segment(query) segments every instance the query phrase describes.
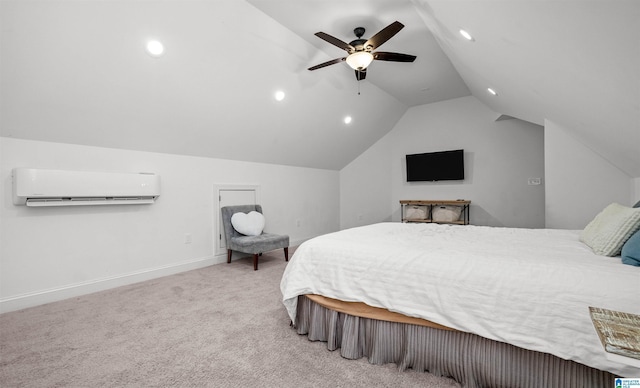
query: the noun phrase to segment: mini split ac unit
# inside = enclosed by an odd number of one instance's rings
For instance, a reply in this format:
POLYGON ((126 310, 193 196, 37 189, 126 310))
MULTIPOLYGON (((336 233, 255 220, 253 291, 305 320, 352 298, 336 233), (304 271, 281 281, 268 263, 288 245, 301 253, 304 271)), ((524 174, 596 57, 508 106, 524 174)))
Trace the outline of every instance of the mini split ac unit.
POLYGON ((121 173, 53 170, 24 168, 13 168, 13 204, 18 205, 24 205, 33 207, 52 206, 99 205, 134 204, 152 204, 160 194, 160 177, 154 174, 144 173, 121 173))

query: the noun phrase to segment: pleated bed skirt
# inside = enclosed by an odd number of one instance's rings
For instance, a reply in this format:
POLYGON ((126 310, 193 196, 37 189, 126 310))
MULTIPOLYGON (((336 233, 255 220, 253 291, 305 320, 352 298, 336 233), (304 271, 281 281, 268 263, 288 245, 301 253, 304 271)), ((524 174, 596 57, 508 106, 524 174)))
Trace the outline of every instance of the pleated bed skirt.
POLYGON ((371 364, 395 363, 400 370, 411 369, 436 375, 450 377, 468 388, 485 387, 535 388, 566 387, 586 388, 614 387, 615 375, 548 354, 527 350, 508 344, 487 339, 473 334, 449 330, 443 330, 419 325, 386 321, 355 316, 325 308, 304 296, 299 296, 295 326, 298 334, 307 335, 310 341, 325 341, 329 350, 339 349, 342 356, 348 359, 359 359, 366 356, 371 364))

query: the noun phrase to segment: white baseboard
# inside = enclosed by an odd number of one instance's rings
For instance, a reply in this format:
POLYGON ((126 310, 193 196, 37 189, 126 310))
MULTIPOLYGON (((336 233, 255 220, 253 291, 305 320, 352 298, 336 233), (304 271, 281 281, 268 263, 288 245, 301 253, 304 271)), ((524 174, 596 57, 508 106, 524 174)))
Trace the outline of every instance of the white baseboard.
MULTIPOLYGON (((181 263, 164 266, 111 277, 98 279, 64 286, 56 288, 38 291, 5 298, 0 298, 0 313, 10 312, 49 303, 84 295, 126 285, 205 267, 226 262, 226 254, 221 255, 209 256, 181 263)), ((297 246, 308 239, 301 239, 290 243, 291 246, 297 246)))
POLYGON ((10 312, 75 297, 105 290, 183 272, 221 263, 226 262, 226 256, 209 256, 192 260, 191 261, 154 268, 117 276, 92 280, 51 289, 38 291, 6 298, 0 299, 0 313, 10 312))

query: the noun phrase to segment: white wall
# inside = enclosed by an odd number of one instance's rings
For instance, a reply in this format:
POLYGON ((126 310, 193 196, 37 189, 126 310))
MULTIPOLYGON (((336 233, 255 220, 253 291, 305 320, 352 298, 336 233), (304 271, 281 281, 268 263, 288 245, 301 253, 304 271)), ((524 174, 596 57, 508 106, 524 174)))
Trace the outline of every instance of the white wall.
POLYGON ((341 229, 386 220, 400 220, 400 199, 471 199, 471 223, 479 225, 522 227, 544 227, 544 179, 540 186, 528 186, 528 178, 544 178, 544 134, 543 127, 515 119, 495 121, 499 116, 473 97, 465 97, 411 108, 398 123, 391 132, 341 171, 341 229), (404 159, 406 154, 448 150, 461 148, 465 150, 465 181, 407 182, 404 159))
POLYGON ((569 135, 568 131, 560 125, 549 120, 545 120, 545 158, 547 187, 546 188, 546 226, 550 228, 573 229, 582 229, 605 207, 614 201, 627 206, 633 205, 631 197, 633 190, 631 177, 626 174, 593 151, 569 135))
POLYGON ((386 135, 365 152, 340 171, 340 224, 342 229, 386 221, 391 221, 391 215, 394 209, 391 198, 392 169, 390 136, 386 135))
POLYGON ((638 178, 633 179, 632 201, 634 204, 639 201, 640 201, 640 177, 638 178))
POLYGON ((224 261, 224 257, 214 257, 213 237, 217 232, 217 224, 214 220, 213 184, 260 184, 260 196, 267 222, 266 231, 289 234, 293 245, 315 236, 337 230, 339 226, 339 173, 335 171, 103 148, 3 138, 0 142, 0 310, 12 310, 224 261), (26 167, 75 170, 133 172, 153 172, 161 176, 161 195, 154 205, 94 206, 46 208, 30 208, 12 205, 11 190, 11 169, 15 167, 26 167), (185 244, 185 233, 192 234, 192 244, 185 244))

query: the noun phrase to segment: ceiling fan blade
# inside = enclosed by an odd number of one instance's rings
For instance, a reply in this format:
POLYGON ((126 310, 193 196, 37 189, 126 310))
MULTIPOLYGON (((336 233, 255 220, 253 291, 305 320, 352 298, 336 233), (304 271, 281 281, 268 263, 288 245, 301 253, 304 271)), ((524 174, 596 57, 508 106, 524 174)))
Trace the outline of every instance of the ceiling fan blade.
POLYGON ((395 20, 395 22, 386 27, 380 31, 372 37, 365 43, 364 47, 372 46, 371 47, 372 50, 380 46, 400 31, 405 26, 401 23, 395 20))
POLYGON ((416 56, 407 54, 388 52, 374 52, 373 55, 374 60, 390 61, 399 62, 413 62, 416 58, 416 56))
POLYGON ((341 62, 346 60, 346 58, 338 58, 331 60, 314 66, 307 69, 311 71, 341 62))
POLYGON ((350 53, 356 50, 355 49, 355 48, 349 44, 341 40, 323 32, 317 32, 315 35, 320 38, 350 53))
POLYGON ((362 69, 364 70, 355 70, 355 75, 357 80, 360 81, 365 79, 366 77, 366 69, 362 69))

